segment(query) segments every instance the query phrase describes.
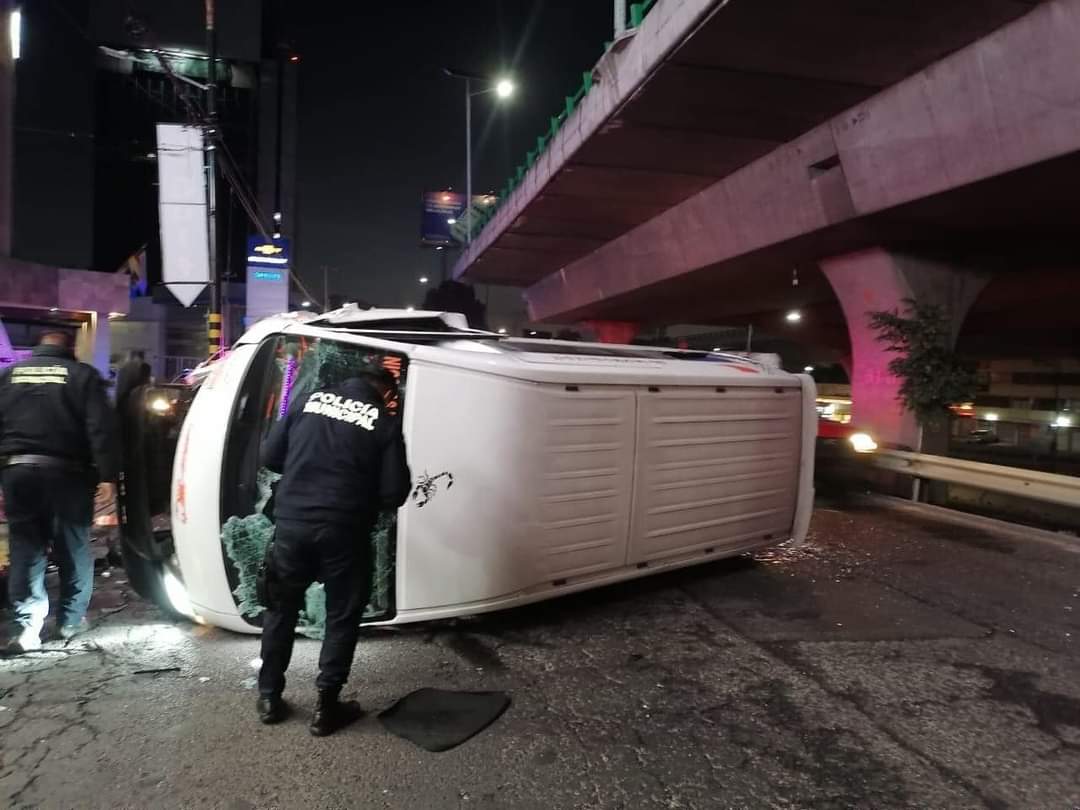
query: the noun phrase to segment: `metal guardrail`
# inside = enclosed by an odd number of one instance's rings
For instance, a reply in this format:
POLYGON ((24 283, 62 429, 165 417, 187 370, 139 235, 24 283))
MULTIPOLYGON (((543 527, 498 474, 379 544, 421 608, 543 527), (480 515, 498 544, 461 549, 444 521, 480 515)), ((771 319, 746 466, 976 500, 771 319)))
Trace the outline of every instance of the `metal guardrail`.
POLYGON ((883 450, 873 454, 872 463, 878 468, 930 480, 953 483, 1045 502, 1080 508, 1080 477, 1048 473, 986 463, 901 451, 883 450))

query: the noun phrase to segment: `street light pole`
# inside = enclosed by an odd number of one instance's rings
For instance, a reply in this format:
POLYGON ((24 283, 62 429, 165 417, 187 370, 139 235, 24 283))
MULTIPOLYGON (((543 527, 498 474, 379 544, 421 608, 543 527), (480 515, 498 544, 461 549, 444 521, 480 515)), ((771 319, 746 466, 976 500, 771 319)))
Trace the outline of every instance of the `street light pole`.
POLYGON ((472 228, 472 167, 471 144, 472 140, 471 129, 471 79, 465 78, 466 124, 466 197, 465 206, 466 244, 471 244, 472 228))
POLYGON ((514 83, 508 78, 493 78, 444 67, 443 72, 448 76, 465 82, 466 189, 465 216, 466 244, 471 244, 473 215, 472 168, 472 96, 493 93, 501 100, 510 97, 514 91, 514 83), (483 88, 474 92, 472 89, 474 81, 483 88))

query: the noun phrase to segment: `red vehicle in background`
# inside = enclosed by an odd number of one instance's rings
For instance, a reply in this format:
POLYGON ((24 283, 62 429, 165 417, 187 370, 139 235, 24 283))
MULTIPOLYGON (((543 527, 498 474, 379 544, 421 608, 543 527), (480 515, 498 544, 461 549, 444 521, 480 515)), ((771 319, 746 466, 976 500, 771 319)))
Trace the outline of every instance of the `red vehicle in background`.
POLYGON ((878 443, 872 435, 851 422, 849 400, 833 399, 818 400, 817 407, 819 416, 816 445, 815 478, 819 489, 849 488, 863 479, 866 460, 878 450, 878 443))
POLYGON ((873 454, 878 448, 878 444, 871 434, 850 423, 839 422, 819 417, 818 424, 817 442, 820 459, 822 449, 829 455, 837 454, 844 456, 873 454))

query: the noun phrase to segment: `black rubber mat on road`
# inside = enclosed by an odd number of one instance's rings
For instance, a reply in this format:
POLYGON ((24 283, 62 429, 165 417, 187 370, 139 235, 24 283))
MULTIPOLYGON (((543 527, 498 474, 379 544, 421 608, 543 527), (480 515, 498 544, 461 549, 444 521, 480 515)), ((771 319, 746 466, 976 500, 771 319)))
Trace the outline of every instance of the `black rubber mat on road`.
POLYGON ((379 719, 388 731, 432 752, 447 751, 463 743, 485 729, 497 720, 511 704, 510 695, 502 692, 469 692, 424 688, 411 693, 380 714, 379 719))

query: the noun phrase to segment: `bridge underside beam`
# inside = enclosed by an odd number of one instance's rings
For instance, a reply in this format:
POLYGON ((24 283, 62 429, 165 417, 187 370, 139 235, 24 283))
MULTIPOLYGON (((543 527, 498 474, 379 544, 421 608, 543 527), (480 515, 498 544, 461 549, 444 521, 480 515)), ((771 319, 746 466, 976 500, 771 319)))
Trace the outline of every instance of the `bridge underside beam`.
POLYGON ((906 0, 902 4, 868 3, 864 0, 830 0, 826 15, 818 4, 797 0, 660 0, 633 35, 612 46, 591 72, 592 87, 521 178, 494 218, 466 250, 456 266, 454 275, 476 281, 526 286, 570 264, 864 100, 1030 11, 1040 0, 906 0))
POLYGON ((724 316, 709 318, 709 299, 717 300, 718 311, 729 307, 741 278, 788 277, 793 266, 880 244, 934 243, 996 251, 1051 242, 1073 231, 1071 212, 1080 202, 1080 103, 1072 81, 1074 56, 1080 46, 1080 0, 1050 0, 1011 24, 861 103, 537 282, 525 293, 533 319, 562 321, 594 318, 655 321, 674 314, 700 322, 720 322, 724 316))

